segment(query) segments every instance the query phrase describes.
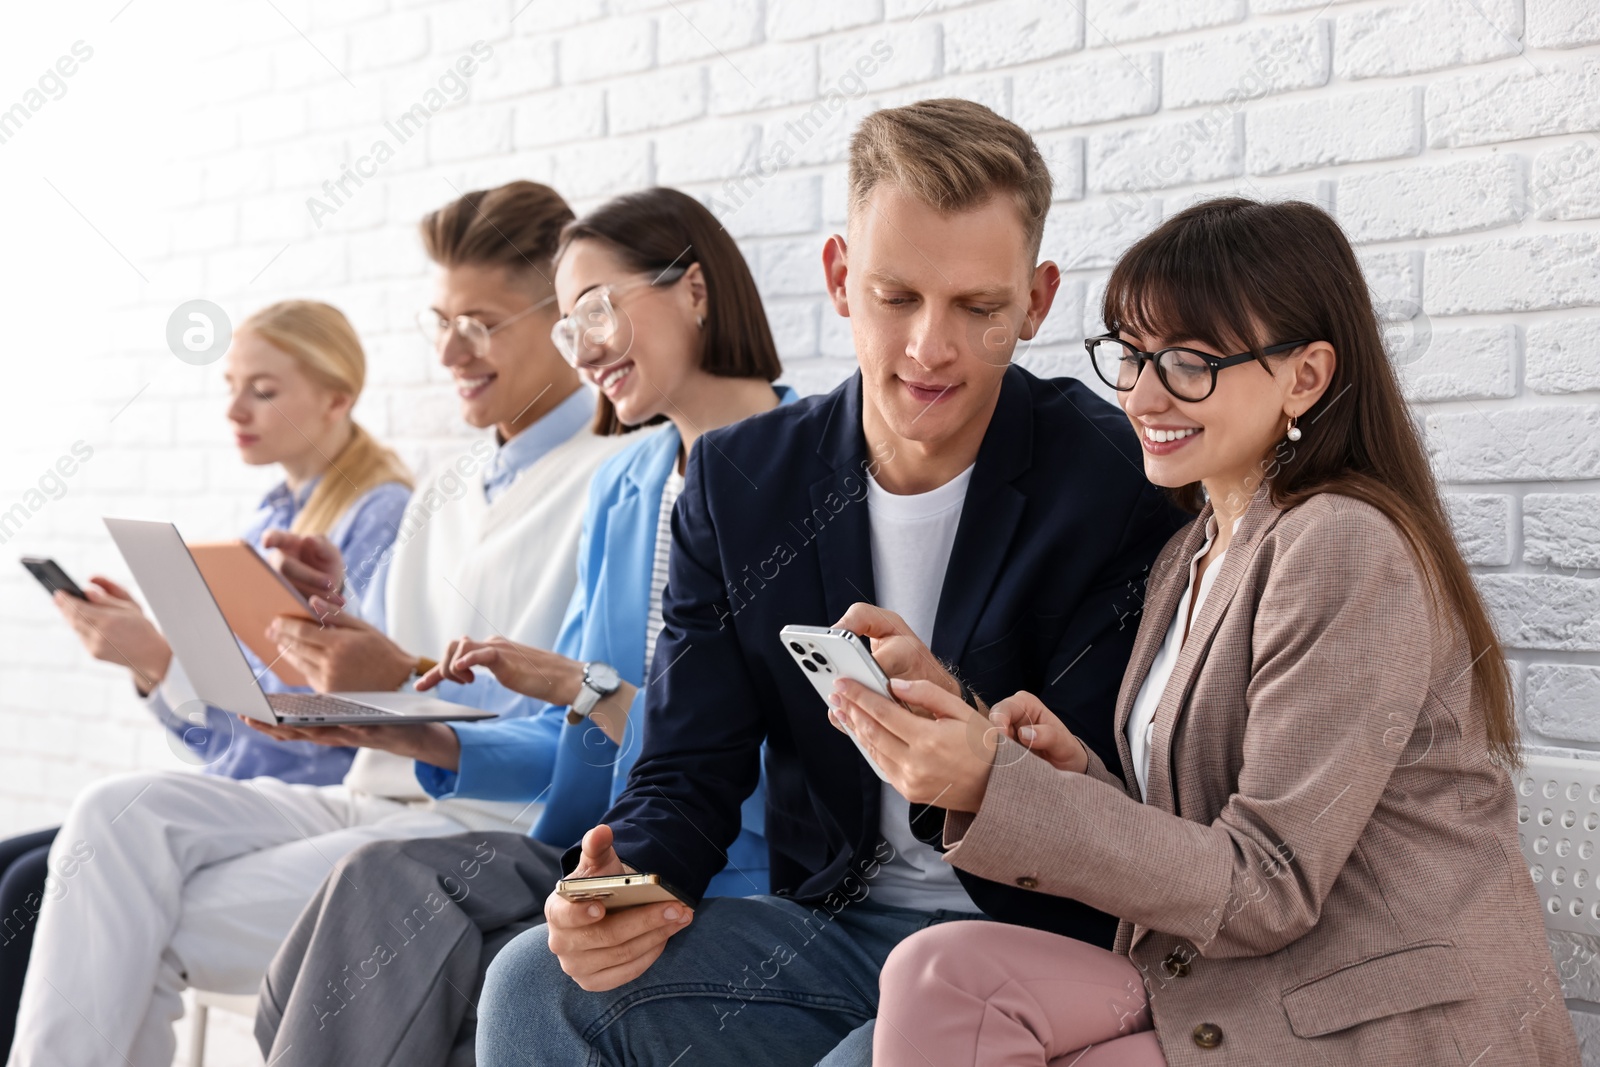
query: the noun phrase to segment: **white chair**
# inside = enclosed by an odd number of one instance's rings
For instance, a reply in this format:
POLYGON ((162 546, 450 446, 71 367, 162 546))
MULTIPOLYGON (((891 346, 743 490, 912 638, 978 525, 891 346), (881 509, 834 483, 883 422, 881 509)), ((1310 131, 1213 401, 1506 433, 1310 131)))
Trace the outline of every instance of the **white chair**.
POLYGON ((244 1016, 251 1019, 255 1017, 257 1005, 257 995, 233 995, 210 992, 196 989, 194 993, 190 1029, 190 1067, 204 1067, 206 1036, 210 1010, 216 1009, 244 1016))
POLYGON ((1516 780, 1519 832, 1523 852, 1543 906, 1545 926, 1548 930, 1593 935, 1600 932, 1600 816, 1600 761, 1543 755, 1528 755, 1516 780))

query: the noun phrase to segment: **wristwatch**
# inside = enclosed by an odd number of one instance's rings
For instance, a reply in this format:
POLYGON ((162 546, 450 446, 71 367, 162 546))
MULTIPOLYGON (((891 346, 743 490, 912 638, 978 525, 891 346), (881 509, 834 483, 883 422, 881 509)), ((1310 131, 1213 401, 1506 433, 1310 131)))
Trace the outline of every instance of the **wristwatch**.
POLYGON ((570 707, 567 716, 567 723, 577 725, 585 720, 599 701, 612 694, 620 687, 621 679, 615 668, 605 662, 596 661, 585 664, 579 694, 570 707))

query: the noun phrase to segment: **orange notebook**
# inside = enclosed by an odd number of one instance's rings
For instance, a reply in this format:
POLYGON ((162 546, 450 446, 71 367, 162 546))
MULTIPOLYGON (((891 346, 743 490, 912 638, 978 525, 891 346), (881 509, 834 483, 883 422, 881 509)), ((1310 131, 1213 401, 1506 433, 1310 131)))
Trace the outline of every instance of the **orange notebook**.
POLYGON ((275 643, 266 636, 266 628, 276 616, 287 615, 314 620, 316 616, 304 598, 245 540, 223 542, 192 543, 187 546, 233 633, 285 683, 295 686, 309 685, 308 680, 282 657, 275 643))

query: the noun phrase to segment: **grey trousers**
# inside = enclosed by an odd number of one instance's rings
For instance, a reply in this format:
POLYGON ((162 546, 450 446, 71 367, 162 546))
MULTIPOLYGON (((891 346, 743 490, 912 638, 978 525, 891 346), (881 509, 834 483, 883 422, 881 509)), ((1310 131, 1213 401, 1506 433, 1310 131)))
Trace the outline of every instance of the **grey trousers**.
POLYGON ((254 1033, 266 1062, 292 1067, 471 1067, 475 1061, 476 1005, 490 960, 517 934, 543 922, 543 903, 560 876, 561 851, 519 833, 487 832, 367 844, 337 863, 295 924, 264 976, 254 1033))

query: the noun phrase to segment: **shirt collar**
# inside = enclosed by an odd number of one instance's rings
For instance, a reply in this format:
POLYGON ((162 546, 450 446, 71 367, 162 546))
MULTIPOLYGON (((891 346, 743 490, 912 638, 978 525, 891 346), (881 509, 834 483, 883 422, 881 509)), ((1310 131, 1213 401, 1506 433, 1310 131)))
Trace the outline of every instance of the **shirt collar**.
POLYGON ((279 483, 269 490, 262 499, 259 506, 275 510, 286 510, 296 515, 305 505, 322 476, 318 475, 303 485, 298 492, 292 491, 286 481, 279 483))
POLYGON ((518 475, 556 447, 579 433, 594 416, 595 394, 587 386, 581 386, 554 409, 510 439, 501 442, 490 465, 485 481, 486 490, 504 488, 518 475))

